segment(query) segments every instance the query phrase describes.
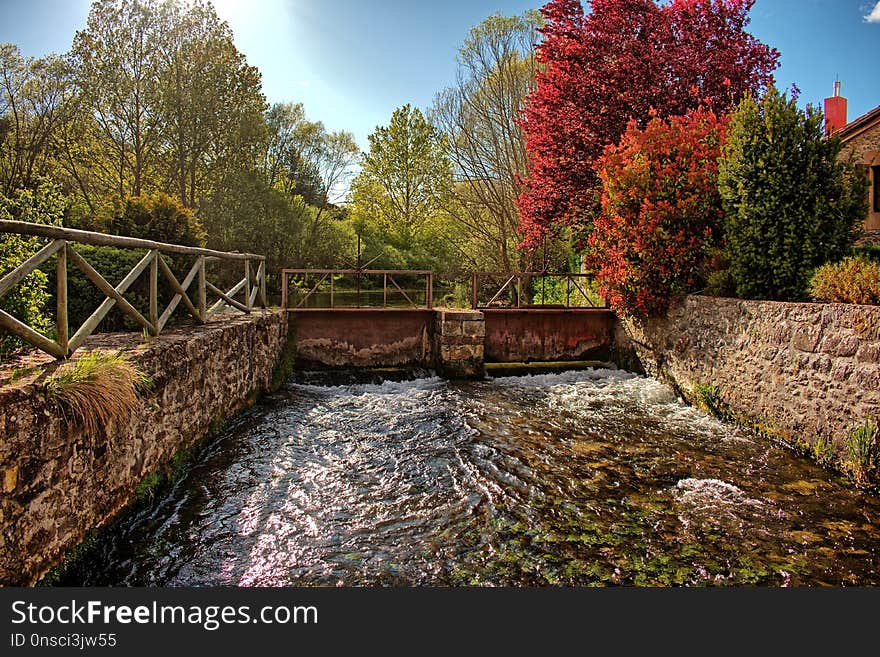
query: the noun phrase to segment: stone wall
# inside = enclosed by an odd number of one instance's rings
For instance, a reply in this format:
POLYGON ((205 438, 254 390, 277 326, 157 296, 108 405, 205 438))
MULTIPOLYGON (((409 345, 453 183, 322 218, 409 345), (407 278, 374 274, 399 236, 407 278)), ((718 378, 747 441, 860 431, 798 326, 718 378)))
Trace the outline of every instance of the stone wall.
POLYGON ((693 399, 695 386, 716 386, 722 402, 739 418, 777 433, 794 442, 813 444, 820 437, 833 440, 839 457, 850 431, 868 419, 880 420, 880 307, 833 304, 811 304, 746 301, 689 295, 672 306, 666 318, 641 323, 629 320, 622 323, 648 373, 670 381, 687 397, 693 399))
POLYGON ((434 365, 440 375, 449 378, 481 378, 484 374, 484 344, 486 333, 484 315, 481 311, 438 308, 435 313, 434 365))
POLYGON ((152 380, 153 386, 144 396, 138 409, 123 423, 107 427, 102 435, 86 435, 73 423, 66 422, 57 406, 46 398, 41 385, 45 374, 0 387, 0 548, 0 585, 32 585, 70 549, 81 543, 88 530, 101 526, 132 500, 139 482, 169 462, 176 452, 191 445, 270 387, 273 370, 287 338, 285 312, 239 315, 188 329, 174 329, 139 346, 140 335, 125 334, 101 336, 85 346, 122 348, 152 380))

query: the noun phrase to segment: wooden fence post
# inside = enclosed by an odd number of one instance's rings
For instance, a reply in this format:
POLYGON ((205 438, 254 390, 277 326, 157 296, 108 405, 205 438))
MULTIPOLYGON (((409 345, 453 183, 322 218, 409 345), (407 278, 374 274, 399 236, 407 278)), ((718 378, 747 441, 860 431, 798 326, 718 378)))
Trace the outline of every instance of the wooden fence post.
POLYGON ((260 276, 260 295, 261 307, 265 309, 268 306, 266 292, 266 278, 267 274, 266 261, 262 260, 258 272, 260 276))
POLYGON ((57 342, 66 355, 69 351, 69 336, 68 305, 67 262, 66 251, 67 245, 65 241, 65 246, 58 251, 56 266, 56 277, 57 281, 56 290, 57 303, 56 308, 56 324, 57 342))
POLYGON ((198 256, 199 262, 197 288, 197 296, 198 310, 202 323, 207 321, 206 273, 205 269, 206 265, 206 258, 203 256, 198 256))
POLYGON ((245 258, 244 262, 245 278, 244 292, 246 312, 250 312, 251 308, 251 275, 250 260, 245 258))
POLYGON ((159 255, 159 251, 155 250, 152 252, 153 258, 150 265, 149 280, 149 321, 154 328, 154 335, 159 335, 159 321, 158 306, 158 271, 159 265, 158 261, 159 255))

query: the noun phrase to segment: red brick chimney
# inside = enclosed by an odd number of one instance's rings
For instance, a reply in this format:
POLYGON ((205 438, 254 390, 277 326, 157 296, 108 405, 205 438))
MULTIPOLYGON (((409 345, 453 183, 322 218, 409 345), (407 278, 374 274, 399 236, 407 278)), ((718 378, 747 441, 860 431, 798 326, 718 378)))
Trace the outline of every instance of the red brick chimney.
POLYGON ((834 95, 824 99, 825 130, 827 136, 832 134, 847 124, 847 99, 840 95, 840 80, 834 82, 834 95))

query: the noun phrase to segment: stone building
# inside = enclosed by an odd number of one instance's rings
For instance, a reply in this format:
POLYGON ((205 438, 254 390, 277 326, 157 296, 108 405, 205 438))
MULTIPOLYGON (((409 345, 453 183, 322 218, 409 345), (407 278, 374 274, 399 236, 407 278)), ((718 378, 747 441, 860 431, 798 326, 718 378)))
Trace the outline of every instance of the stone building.
POLYGON ((849 122, 846 119, 846 99, 840 96, 840 83, 835 81, 834 96, 825 99, 826 132, 838 136, 844 144, 843 155, 854 154, 857 162, 864 167, 870 182, 869 193, 869 208, 865 223, 865 232, 859 243, 880 244, 880 106, 849 122))

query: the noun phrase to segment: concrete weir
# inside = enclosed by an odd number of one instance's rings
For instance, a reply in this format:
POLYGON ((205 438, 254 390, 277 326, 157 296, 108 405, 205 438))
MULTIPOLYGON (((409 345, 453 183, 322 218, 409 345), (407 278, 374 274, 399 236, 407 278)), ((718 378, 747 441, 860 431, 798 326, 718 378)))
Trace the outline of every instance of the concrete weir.
POLYGON ((290 370, 401 367, 431 368, 447 378, 481 378, 485 361, 578 361, 611 353, 614 317, 610 311, 537 313, 533 311, 507 312, 437 308, 433 309, 344 309, 260 312, 225 317, 200 326, 179 327, 145 341, 141 334, 111 334, 91 337, 84 349, 121 349, 153 381, 134 412, 124 420, 103 427, 99 435, 90 435, 46 396, 43 382, 55 366, 49 355, 16 381, 0 382, 0 585, 34 585, 92 530, 104 526, 137 497, 138 490, 198 442, 283 379, 290 370))

